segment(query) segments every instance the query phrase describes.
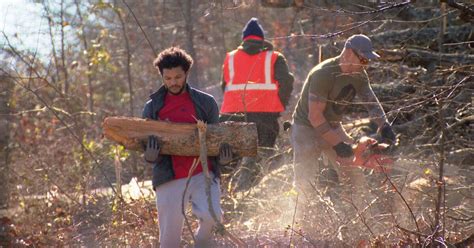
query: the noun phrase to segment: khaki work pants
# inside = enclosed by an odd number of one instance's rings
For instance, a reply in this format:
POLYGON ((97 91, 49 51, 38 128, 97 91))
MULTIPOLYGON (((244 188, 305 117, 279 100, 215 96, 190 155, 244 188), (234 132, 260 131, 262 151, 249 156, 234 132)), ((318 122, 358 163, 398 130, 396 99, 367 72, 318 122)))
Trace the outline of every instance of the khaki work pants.
MULTIPOLYGON (((160 247, 165 248, 171 248, 180 247, 181 235, 184 222, 184 217, 182 213, 182 198, 186 184, 187 178, 183 178, 170 181, 156 188, 156 202, 158 214, 160 233, 160 247)), ((185 207, 190 202, 192 205, 192 210, 198 219, 199 223, 199 227, 195 234, 196 243, 194 247, 208 247, 212 246, 212 230, 216 223, 209 210, 208 198, 205 191, 206 185, 204 172, 191 177, 185 198, 185 207)), ((220 184, 218 179, 214 177, 214 173, 210 172, 212 180, 211 187, 211 196, 212 206, 217 217, 221 219, 222 213, 220 202, 220 184)))
POLYGON ((337 173, 339 183, 343 190, 342 197, 347 201, 351 201, 359 209, 363 209, 367 204, 364 198, 368 190, 368 188, 363 171, 359 167, 341 166, 336 160, 337 156, 334 150, 317 138, 313 128, 303 125, 293 124, 291 131, 291 142, 293 147, 294 159, 294 165, 295 183, 299 193, 303 195, 304 199, 308 199, 315 190, 319 190, 319 183, 322 178, 320 178, 321 164, 319 161, 322 155, 332 164, 337 173))

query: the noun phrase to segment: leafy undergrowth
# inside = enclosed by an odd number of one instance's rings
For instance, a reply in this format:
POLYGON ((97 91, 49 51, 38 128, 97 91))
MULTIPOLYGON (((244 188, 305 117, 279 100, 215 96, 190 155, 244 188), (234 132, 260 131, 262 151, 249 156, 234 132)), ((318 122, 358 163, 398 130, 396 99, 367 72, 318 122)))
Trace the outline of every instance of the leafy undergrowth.
MULTIPOLYGON (((306 196, 297 193, 292 185, 293 177, 293 167, 287 163, 263 177, 258 185, 249 190, 236 192, 233 188, 229 177, 224 177, 222 183, 223 192, 222 205, 225 213, 223 222, 227 231, 251 247, 351 247, 422 246, 434 242, 429 238, 437 230, 434 226, 436 186, 433 174, 397 173, 390 174, 390 181, 394 183, 413 213, 414 219, 400 195, 385 186, 389 184, 384 175, 371 173, 367 171, 366 175, 370 182, 370 194, 350 198, 340 193, 344 187, 339 185, 333 185, 329 191, 324 191, 322 186, 315 187, 313 192, 307 192, 306 196), (365 209, 357 209, 355 203, 358 198, 368 198, 365 209)), ((26 199, 22 201, 13 219, 3 219, 9 228, 10 243, 19 246, 86 246, 153 247, 157 245, 159 232, 153 194, 146 194, 131 200, 128 194, 124 194, 123 201, 110 195, 98 194, 88 195, 87 204, 75 201, 75 197, 49 193, 45 199, 26 199)), ((446 239, 438 242, 453 244, 466 238, 474 232, 472 187, 467 186, 468 172, 459 169, 458 174, 447 178, 446 193, 446 212, 443 220, 446 239)), ((236 247, 235 243, 226 236, 216 234, 216 247, 236 247)), ((182 246, 192 246, 192 238, 188 229, 184 225, 182 246)), ((194 231, 197 226, 196 220, 188 213, 194 231)), ((150 190, 144 186, 143 191, 150 190)))
MULTIPOLYGON (((309 192, 306 199, 294 191, 291 181, 293 172, 292 165, 284 166, 265 177, 259 185, 250 192, 236 195, 236 199, 224 200, 224 208, 231 210, 226 213, 231 224, 229 230, 253 247, 287 247, 291 245, 299 247, 368 247, 401 246, 430 244, 430 236, 436 231, 433 227, 436 189, 432 174, 398 173, 394 172, 389 176, 390 180, 401 192, 401 196, 387 187, 389 183, 384 174, 367 174, 371 193, 367 193, 366 209, 356 209, 356 199, 365 197, 354 194, 352 198, 335 193, 323 192, 322 187, 315 187, 313 192, 309 192), (417 224, 402 199, 402 195, 416 218, 417 224)), ((470 217, 474 212, 471 186, 466 188, 466 170, 464 173, 447 179, 445 240, 441 242, 454 244, 467 237, 474 232, 474 223, 470 217)), ((223 247, 231 246, 230 242, 220 242, 223 247)), ((342 186, 336 186, 332 191, 341 191, 342 186)))

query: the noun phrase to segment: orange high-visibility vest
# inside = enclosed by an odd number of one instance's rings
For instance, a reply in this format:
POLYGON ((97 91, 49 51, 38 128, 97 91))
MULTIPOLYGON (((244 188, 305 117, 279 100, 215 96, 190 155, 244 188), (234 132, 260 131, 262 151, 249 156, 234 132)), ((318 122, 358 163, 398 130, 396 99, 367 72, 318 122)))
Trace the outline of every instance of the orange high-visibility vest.
POLYGON ((284 111, 284 107, 280 100, 278 93, 279 87, 279 83, 274 78, 274 65, 279 53, 270 50, 251 55, 241 50, 235 50, 227 54, 223 67, 224 80, 226 84, 223 100, 221 108, 221 113, 256 112, 274 112, 278 113, 284 111))

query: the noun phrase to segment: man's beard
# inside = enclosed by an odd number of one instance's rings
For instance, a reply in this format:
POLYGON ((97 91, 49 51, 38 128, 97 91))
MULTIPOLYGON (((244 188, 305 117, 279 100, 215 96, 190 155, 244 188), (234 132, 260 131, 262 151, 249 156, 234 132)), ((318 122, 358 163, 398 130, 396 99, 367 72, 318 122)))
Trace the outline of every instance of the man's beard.
POLYGON ((181 88, 180 88, 178 92, 174 92, 170 90, 171 89, 167 87, 169 93, 173 95, 179 95, 183 92, 185 88, 186 82, 185 82, 181 88))

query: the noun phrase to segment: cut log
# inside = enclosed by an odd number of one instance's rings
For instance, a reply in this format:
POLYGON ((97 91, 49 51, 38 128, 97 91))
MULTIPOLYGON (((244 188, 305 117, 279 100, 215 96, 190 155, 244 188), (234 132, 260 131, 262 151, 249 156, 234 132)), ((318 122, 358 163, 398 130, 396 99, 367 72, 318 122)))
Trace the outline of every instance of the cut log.
MULTIPOLYGON (((150 135, 154 135, 159 138, 161 147, 160 154, 169 155, 194 156, 199 156, 200 148, 199 143, 198 132, 196 124, 178 123, 174 123, 163 121, 147 120, 138 118, 122 117, 106 117, 103 122, 103 131, 105 137, 122 145, 127 149, 139 151, 143 151, 143 147, 142 142, 145 142, 150 135)), ((223 143, 227 143, 231 145, 234 153, 240 156, 252 157, 257 155, 257 150, 258 138, 256 125, 254 123, 232 122, 225 122, 217 124, 211 124, 207 125, 206 142, 209 156, 217 156, 219 152, 219 146, 223 143)))

